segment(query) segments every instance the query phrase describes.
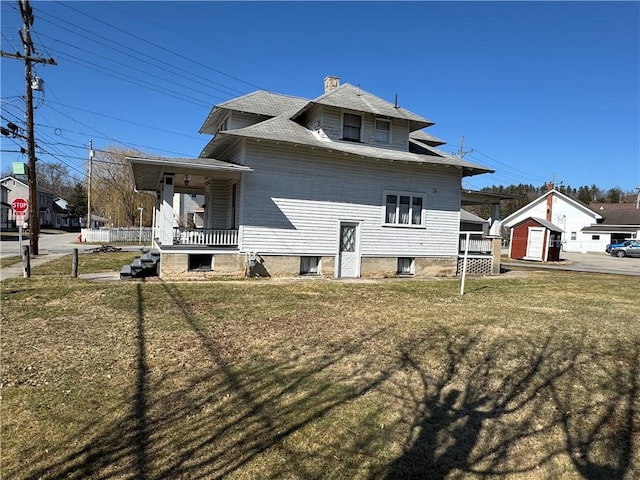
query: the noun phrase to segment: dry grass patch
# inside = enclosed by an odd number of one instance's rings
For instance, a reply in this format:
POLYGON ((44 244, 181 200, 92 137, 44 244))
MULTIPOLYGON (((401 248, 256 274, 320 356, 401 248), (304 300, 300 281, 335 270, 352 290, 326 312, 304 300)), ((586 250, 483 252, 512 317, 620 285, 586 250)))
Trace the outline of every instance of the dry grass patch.
MULTIPOLYGON (((106 253, 80 252, 78 256, 78 273, 96 273, 116 271, 120 271, 122 266, 128 264, 137 257, 141 256, 139 252, 114 252, 106 253)), ((72 267, 73 255, 65 255, 32 268, 31 275, 38 276, 44 275, 57 276, 71 275, 72 267)))
POLYGON ((640 278, 558 272, 534 272, 517 278, 469 279, 467 295, 459 296, 459 281, 302 282, 122 283, 92 283, 70 278, 40 277, 2 281, 3 326, 2 345, 2 472, 9 478, 325 478, 329 479, 428 478, 637 478, 640 474, 639 382, 640 332, 636 302, 640 278))

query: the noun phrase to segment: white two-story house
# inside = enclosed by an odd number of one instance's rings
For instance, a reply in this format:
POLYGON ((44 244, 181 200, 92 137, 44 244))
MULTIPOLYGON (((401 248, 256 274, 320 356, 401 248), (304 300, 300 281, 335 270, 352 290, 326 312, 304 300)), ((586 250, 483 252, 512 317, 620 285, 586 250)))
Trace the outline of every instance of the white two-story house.
POLYGON ((161 278, 207 278, 219 275, 256 275, 267 276, 309 274, 338 277, 413 275, 418 276, 455 275, 458 261, 461 200, 461 181, 465 177, 493 171, 445 153, 435 148, 443 142, 423 131, 434 122, 349 84, 340 85, 337 77, 326 77, 324 94, 312 100, 259 91, 214 106, 200 131, 214 136, 197 158, 187 159, 129 157, 129 162, 135 189, 154 192, 157 198, 154 228, 154 246, 159 252, 161 278), (175 227, 174 194, 204 195, 203 228, 175 227))

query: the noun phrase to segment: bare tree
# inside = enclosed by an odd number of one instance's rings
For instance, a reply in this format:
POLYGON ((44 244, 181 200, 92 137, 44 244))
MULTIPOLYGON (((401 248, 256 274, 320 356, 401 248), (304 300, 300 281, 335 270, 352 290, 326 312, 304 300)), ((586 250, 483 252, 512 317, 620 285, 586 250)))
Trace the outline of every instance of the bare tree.
MULTIPOLYGON (((128 156, 141 156, 140 152, 112 146, 98 152, 93 161, 91 180, 91 206, 93 212, 108 219, 114 226, 123 227, 131 227, 136 225, 140 217, 138 207, 144 207, 145 211, 151 212, 153 207, 153 197, 134 191, 133 184, 125 159, 128 156)), ((150 216, 142 221, 149 226, 151 222, 150 216)))

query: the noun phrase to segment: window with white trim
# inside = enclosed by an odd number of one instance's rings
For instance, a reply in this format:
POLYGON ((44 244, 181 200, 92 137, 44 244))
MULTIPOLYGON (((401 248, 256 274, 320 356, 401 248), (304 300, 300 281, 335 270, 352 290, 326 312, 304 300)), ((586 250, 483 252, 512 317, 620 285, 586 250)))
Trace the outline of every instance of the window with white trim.
POLYGON ((577 233, 575 232, 571 232, 571 240, 574 241, 575 241, 577 237, 577 233))
POLYGON ((375 119, 375 141, 382 143, 390 143, 391 126, 391 122, 389 120, 379 119, 375 119))
POLYGON ((344 113, 343 118, 343 140, 354 141, 361 142, 361 137, 362 117, 359 115, 344 113))
POLYGON ((384 215, 383 224, 388 225, 395 225, 420 226, 424 225, 424 216, 425 196, 420 194, 393 192, 384 192, 384 215))

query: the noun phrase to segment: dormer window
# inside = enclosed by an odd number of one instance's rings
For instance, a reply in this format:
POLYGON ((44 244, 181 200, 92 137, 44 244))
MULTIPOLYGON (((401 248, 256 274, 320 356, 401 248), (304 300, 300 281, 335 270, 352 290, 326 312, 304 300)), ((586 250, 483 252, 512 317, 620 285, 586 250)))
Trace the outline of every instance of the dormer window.
POLYGON ((382 143, 390 143, 391 126, 391 122, 389 120, 379 119, 375 119, 375 141, 382 143))
POLYGON ((362 117, 354 114, 344 113, 343 120, 343 140, 351 141, 355 141, 357 142, 361 141, 361 135, 362 117))

